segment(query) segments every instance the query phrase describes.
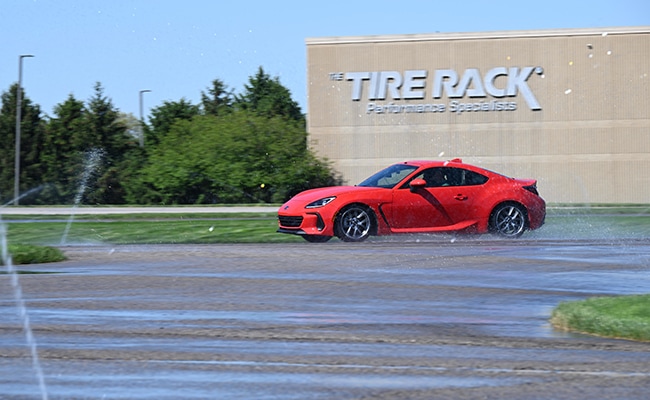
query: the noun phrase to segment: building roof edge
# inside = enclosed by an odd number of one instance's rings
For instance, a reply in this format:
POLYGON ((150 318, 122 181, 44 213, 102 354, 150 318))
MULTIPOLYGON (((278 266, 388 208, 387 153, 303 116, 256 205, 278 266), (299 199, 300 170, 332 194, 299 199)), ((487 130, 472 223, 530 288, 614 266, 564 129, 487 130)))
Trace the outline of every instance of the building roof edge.
POLYGON ((376 43, 399 42, 456 40, 511 38, 547 37, 564 36, 587 36, 598 35, 605 36, 611 34, 639 34, 650 33, 650 26, 634 26, 630 27, 577 28, 563 29, 533 30, 495 31, 481 32, 434 33, 416 34, 380 35, 354 36, 340 36, 313 38, 309 38, 305 39, 307 45, 343 44, 362 43, 376 43))

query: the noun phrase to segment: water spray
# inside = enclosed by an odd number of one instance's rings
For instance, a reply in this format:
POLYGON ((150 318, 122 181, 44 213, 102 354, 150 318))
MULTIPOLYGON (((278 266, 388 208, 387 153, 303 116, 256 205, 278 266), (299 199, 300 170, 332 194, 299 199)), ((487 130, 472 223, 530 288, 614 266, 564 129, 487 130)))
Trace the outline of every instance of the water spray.
POLYGON ((36 341, 33 335, 27 310, 22 293, 22 289, 20 285, 17 272, 13 266, 11 255, 9 254, 7 240, 7 229, 5 223, 3 222, 0 213, 0 239, 1 261, 6 266, 7 272, 11 279, 15 300, 22 324, 23 330, 25 334, 27 344, 30 350, 33 365, 38 381, 42 399, 47 400, 48 398, 44 375, 39 360, 36 341))
POLYGON ((61 240, 60 245, 65 245, 69 231, 73 221, 76 210, 81 201, 83 194, 86 190, 87 182, 91 175, 99 164, 103 155, 103 151, 100 149, 93 149, 86 153, 82 178, 80 182, 79 188, 75 197, 71 213, 67 223, 61 240))
POLYGON ((26 192, 21 195, 16 199, 12 199, 8 202, 0 206, 0 208, 3 208, 9 205, 14 203, 17 199, 19 201, 25 197, 26 197, 40 190, 47 185, 41 185, 26 192))

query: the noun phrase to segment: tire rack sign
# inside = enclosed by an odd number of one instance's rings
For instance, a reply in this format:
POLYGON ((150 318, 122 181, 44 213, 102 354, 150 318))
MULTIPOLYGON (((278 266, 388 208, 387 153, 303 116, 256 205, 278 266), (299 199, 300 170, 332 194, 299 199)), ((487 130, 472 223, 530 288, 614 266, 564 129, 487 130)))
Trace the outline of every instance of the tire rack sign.
POLYGON ((329 72, 329 79, 333 81, 345 81, 351 84, 351 100, 357 102, 367 98, 366 114, 435 113, 443 113, 448 111, 452 113, 514 111, 518 109, 517 97, 521 95, 530 110, 537 111, 541 110, 541 106, 528 85, 529 78, 534 74, 543 77, 543 67, 495 67, 482 74, 478 68, 468 68, 460 75, 453 69, 436 69, 430 78, 427 70, 407 70, 402 73, 394 71, 356 72, 329 72), (435 102, 446 95, 448 102, 435 102), (421 102, 428 98, 433 99, 433 102, 421 102), (415 102, 401 102, 409 99, 415 102))

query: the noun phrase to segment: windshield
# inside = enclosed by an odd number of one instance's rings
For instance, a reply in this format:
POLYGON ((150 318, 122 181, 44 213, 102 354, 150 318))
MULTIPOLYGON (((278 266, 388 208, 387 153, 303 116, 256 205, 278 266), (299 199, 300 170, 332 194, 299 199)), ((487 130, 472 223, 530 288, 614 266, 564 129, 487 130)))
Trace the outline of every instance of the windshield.
POLYGON ((376 173, 359 184, 358 186, 367 187, 371 187, 392 188, 400 182, 411 173, 418 168, 417 166, 402 164, 396 164, 376 173))

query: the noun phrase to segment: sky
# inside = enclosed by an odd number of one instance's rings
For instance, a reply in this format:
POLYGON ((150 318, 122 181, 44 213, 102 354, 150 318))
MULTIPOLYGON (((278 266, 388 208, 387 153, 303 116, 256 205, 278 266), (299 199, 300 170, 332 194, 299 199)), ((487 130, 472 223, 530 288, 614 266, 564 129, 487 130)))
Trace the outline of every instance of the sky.
POLYGON ((5 93, 19 78, 19 55, 35 55, 24 59, 22 85, 27 97, 50 117, 55 116, 53 109, 71 95, 86 103, 94 94, 94 85, 100 81, 106 95, 120 111, 139 117, 139 92, 143 89, 143 108, 146 121, 151 109, 169 101, 187 100, 196 105, 215 79, 219 79, 237 94, 243 92, 244 86, 260 67, 290 90, 293 98, 307 113, 306 39, 337 36, 477 32, 575 28, 598 28, 632 26, 650 26, 650 4, 649 0, 533 1, 432 1, 359 1, 349 0, 309 1, 303 0, 277 1, 147 0, 3 0, 0 9, 0 93, 5 93))

